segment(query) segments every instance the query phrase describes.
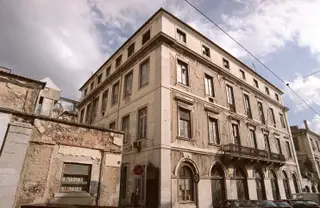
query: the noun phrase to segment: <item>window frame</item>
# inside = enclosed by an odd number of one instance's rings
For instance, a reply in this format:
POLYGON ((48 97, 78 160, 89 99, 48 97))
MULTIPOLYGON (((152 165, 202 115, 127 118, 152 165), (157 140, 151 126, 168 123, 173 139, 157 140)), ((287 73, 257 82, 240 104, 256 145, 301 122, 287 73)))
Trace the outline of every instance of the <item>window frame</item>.
POLYGON ((253 140, 253 144, 251 144, 251 146, 256 149, 258 148, 257 142, 256 133, 254 128, 249 128, 249 133, 250 143, 252 143, 252 139, 253 140), (253 138, 252 136, 253 134, 253 138))
MULTIPOLYGON (((183 204, 184 203, 196 203, 196 199, 197 193, 196 183, 194 181, 194 177, 195 171, 193 167, 187 162, 185 162, 179 167, 178 176, 178 180, 177 184, 178 188, 177 187, 178 194, 178 202, 183 204), (191 199, 189 200, 184 200, 180 198, 180 188, 179 188, 181 180, 183 180, 185 185, 185 181, 188 180, 191 187, 190 190, 192 193, 189 194, 191 199), (191 174, 191 176, 187 178, 188 177, 183 178, 182 179, 180 175, 183 168, 188 168, 191 174)), ((183 186, 186 187, 186 186, 187 185, 183 186)), ((186 198, 186 193, 185 196, 186 198)))
MULTIPOLYGON (((210 116, 208 116, 208 136, 209 144, 214 145, 220 145, 221 143, 219 129, 219 123, 217 118, 210 116), (216 141, 214 142, 211 140, 210 135, 210 125, 211 123, 215 123, 215 131, 216 141)), ((212 134, 214 133, 213 131, 212 134)))
POLYGON ((290 143, 289 141, 284 141, 286 142, 286 146, 287 154, 289 155, 287 155, 289 159, 292 159, 293 157, 290 143))
POLYGON ((207 56, 205 57, 211 58, 211 52, 209 47, 203 44, 202 43, 202 48, 201 46, 202 51, 202 55, 207 56))
POLYGON ((100 98, 100 96, 96 96, 95 98, 94 96, 92 107, 91 120, 94 121, 95 121, 96 118, 98 114, 98 109, 100 98))
POLYGON ((298 137, 292 137, 293 143, 296 151, 300 151, 300 146, 299 142, 298 137))
POLYGON ((123 92, 124 90, 123 96, 124 98, 128 97, 132 95, 132 91, 133 77, 133 70, 131 70, 131 71, 126 74, 125 73, 124 80, 124 88, 123 92), (131 75, 131 82, 129 87, 128 83, 128 79, 131 75), (129 89, 130 89, 130 91, 126 91, 129 89))
POLYGON ((97 85, 99 85, 102 81, 102 73, 98 75, 97 78, 97 85))
POLYGON ((257 88, 259 88, 259 83, 257 79, 253 78, 254 86, 257 88))
POLYGON ((106 70, 106 76, 104 77, 108 77, 111 73, 111 65, 107 67, 106 70))
POLYGON ((231 125, 232 131, 231 133, 232 139, 233 144, 240 146, 241 146, 241 140, 239 128, 239 124, 237 123, 233 123, 232 121, 231 125), (234 134, 235 130, 236 132, 237 135, 234 134), (234 128, 235 127, 237 128, 234 128))
POLYGON ((228 106, 230 111, 234 112, 235 114, 236 110, 236 106, 235 102, 234 95, 233 87, 231 85, 227 84, 226 85, 227 101, 228 106), (229 101, 230 99, 232 102, 231 104, 229 101), (230 89, 230 92, 229 91, 228 89, 230 89), (230 94, 228 93, 232 93, 230 94))
POLYGON ((273 108, 269 107, 270 114, 272 123, 275 128, 276 126, 276 121, 274 112, 273 108))
POLYGON ((95 82, 93 80, 90 85, 90 91, 93 91, 94 90, 94 86, 95 82))
POLYGON ((130 44, 127 49, 127 57, 129 60, 129 56, 130 58, 135 52, 135 42, 134 42, 130 44))
POLYGON ((144 106, 140 108, 139 107, 137 115, 138 117, 137 122, 138 120, 137 125, 137 140, 140 140, 147 139, 148 135, 147 136, 148 130, 147 132, 148 124, 148 106, 144 106), (144 130, 145 134, 144 132, 145 135, 142 138, 141 127, 140 125, 142 125, 141 123, 142 115, 141 115, 143 110, 144 112, 145 110, 145 115, 143 115, 144 120, 145 119, 144 126, 145 132, 144 130))
POLYGON ((266 95, 270 95, 270 91, 268 87, 266 85, 265 87, 265 92, 268 94, 266 95))
POLYGON ((213 97, 215 97, 214 83, 213 79, 214 78, 206 73, 205 74, 204 78, 205 84, 205 92, 206 96, 213 97), (210 88, 209 88, 210 86, 208 86, 208 90, 207 87, 207 81, 211 82, 211 92, 212 92, 211 94, 213 95, 210 95, 210 88))
POLYGON ((85 122, 85 123, 89 123, 90 125, 91 121, 91 113, 92 109, 91 102, 87 104, 86 107, 85 122))
POLYGON ((284 155, 283 154, 281 146, 281 142, 280 138, 276 137, 275 138, 276 142, 276 146, 278 150, 278 152, 280 155, 284 155))
POLYGON ((189 67, 188 63, 185 62, 179 59, 177 61, 177 83, 181 85, 189 87, 190 86, 189 73, 189 67), (186 83, 183 82, 183 75, 182 70, 183 72, 183 67, 185 67, 186 73, 186 83), (179 74, 178 68, 180 67, 180 75, 179 74), (180 81, 179 82, 179 77, 180 77, 180 81))
POLYGON ((187 43, 187 39, 186 34, 185 32, 178 28, 177 29, 176 31, 177 35, 177 39, 178 41, 183 43, 187 43), (181 39, 182 36, 182 41, 181 39))
POLYGON ((261 123, 265 125, 266 123, 264 112, 263 106, 263 102, 258 100, 257 102, 258 108, 259 118, 261 123), (260 108, 261 105, 261 110, 260 108))
POLYGON ((101 114, 104 114, 107 108, 108 103, 109 89, 106 89, 102 94, 101 110, 101 114))
POLYGON ((118 103, 119 101, 119 96, 120 86, 120 82, 118 81, 116 82, 112 85, 112 93, 111 102, 111 106, 112 106, 118 103), (115 90, 116 85, 118 88, 117 93, 115 90), (115 100, 115 91, 117 96, 115 100))
POLYGON ((223 67, 229 69, 230 69, 230 65, 229 60, 225 59, 227 58, 222 58, 223 67))
POLYGON ((143 87, 148 85, 149 84, 150 68, 150 57, 149 57, 145 59, 140 63, 139 68, 139 89, 143 87), (143 65, 144 65, 147 64, 146 80, 145 83, 142 83, 142 70, 143 65))
POLYGON ((192 124, 192 118, 193 120, 192 114, 192 110, 189 108, 183 107, 185 106, 178 105, 178 128, 177 128, 178 130, 177 134, 179 138, 182 138, 186 140, 192 140, 193 138, 192 133, 193 135, 192 124), (189 137, 187 137, 183 135, 180 134, 181 132, 180 120, 182 120, 188 122, 187 120, 183 119, 181 119, 181 114, 180 110, 182 109, 182 111, 188 111, 190 119, 188 124, 189 128, 188 132, 189 136, 188 134, 189 137))
POLYGON ((277 101, 280 101, 279 95, 276 93, 275 92, 275 97, 277 101))
POLYGON ((79 120, 80 123, 84 123, 83 119, 84 119, 85 112, 85 108, 83 108, 82 110, 81 108, 79 120))
POLYGON ((283 114, 279 112, 280 121, 283 128, 287 128, 286 127, 284 116, 283 114))
POLYGON ((124 137, 123 142, 125 144, 129 143, 130 137, 130 114, 126 114, 128 115, 124 115, 121 120, 121 129, 124 133, 124 137), (125 121, 124 123, 125 119, 127 123, 128 122, 126 126, 126 130, 124 127, 125 121), (129 120, 126 120, 127 119, 129 120))
POLYGON ((248 94, 244 93, 243 92, 244 105, 245 111, 248 118, 252 119, 252 111, 250 102, 250 98, 248 94))
POLYGON ((246 75, 244 70, 240 69, 239 69, 241 76, 242 79, 245 80, 246 80, 246 75))
POLYGON ((116 120, 115 120, 111 122, 110 122, 108 126, 109 129, 116 130, 116 120), (113 125, 114 125, 114 128, 110 127, 113 125))
POLYGON ((149 29, 145 31, 142 35, 141 41, 142 45, 146 44, 151 38, 151 30, 149 29), (148 39, 145 39, 146 38, 148 39))
POLYGON ((115 66, 116 70, 122 63, 122 54, 120 55, 116 58, 115 66))

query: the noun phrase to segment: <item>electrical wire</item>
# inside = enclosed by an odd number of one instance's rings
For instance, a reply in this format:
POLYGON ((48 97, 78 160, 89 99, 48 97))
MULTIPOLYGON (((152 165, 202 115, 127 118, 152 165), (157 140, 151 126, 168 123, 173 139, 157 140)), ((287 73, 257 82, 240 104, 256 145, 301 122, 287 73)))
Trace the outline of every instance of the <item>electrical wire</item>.
POLYGON ((305 101, 298 93, 289 86, 289 83, 287 83, 274 72, 252 53, 247 49, 240 43, 235 39, 227 32, 216 23, 212 20, 205 14, 190 2, 187 0, 183 0, 187 3, 202 15, 209 21, 213 24, 219 29, 226 35, 231 39, 244 50, 251 56, 259 63, 271 73, 279 80, 287 86, 300 100, 310 108, 313 112, 319 116, 320 116, 320 114, 305 101))

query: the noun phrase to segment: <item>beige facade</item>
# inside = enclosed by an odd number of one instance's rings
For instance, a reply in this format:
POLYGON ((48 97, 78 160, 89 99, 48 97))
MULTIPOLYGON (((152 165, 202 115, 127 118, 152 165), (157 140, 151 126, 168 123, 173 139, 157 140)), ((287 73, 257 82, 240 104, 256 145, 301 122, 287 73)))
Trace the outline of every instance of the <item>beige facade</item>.
POLYGON ((138 202, 146 206, 177 207, 211 207, 222 199, 235 199, 239 198, 262 199, 287 198, 301 189, 299 169, 297 164, 287 119, 287 108, 282 104, 281 91, 258 74, 202 35, 163 9, 160 9, 117 50, 80 89, 83 97, 78 105, 80 122, 92 124, 96 126, 116 128, 125 132, 121 190, 121 204, 132 204, 133 193, 138 191, 138 202), (140 176, 133 174, 134 168, 138 165, 145 167, 144 175, 140 176), (132 54, 132 44, 136 45, 132 54))
POLYGON ((304 192, 309 192, 316 193, 319 191, 320 167, 320 135, 312 131, 309 127, 307 121, 304 121, 304 128, 300 128, 297 126, 290 126, 291 130, 294 144, 301 173, 302 177, 302 187, 304 192))

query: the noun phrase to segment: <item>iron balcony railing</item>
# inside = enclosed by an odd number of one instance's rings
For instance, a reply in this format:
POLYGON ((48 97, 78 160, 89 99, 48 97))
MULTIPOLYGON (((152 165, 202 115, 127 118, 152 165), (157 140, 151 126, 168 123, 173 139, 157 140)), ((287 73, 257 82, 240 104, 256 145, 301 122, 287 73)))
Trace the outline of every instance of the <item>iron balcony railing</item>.
POLYGON ((255 148, 249 147, 233 144, 222 145, 222 150, 225 154, 229 154, 233 156, 262 160, 271 161, 269 160, 283 162, 285 161, 285 157, 282 155, 275 153, 269 153, 268 151, 255 148))

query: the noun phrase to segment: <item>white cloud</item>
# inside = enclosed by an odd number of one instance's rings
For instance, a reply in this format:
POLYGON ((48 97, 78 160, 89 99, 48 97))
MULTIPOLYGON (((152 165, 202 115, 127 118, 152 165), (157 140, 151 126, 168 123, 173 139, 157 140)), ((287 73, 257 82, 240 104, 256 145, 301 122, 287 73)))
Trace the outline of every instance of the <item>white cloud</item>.
POLYGON ((318 133, 320 133, 320 116, 316 115, 315 115, 311 121, 308 121, 309 128, 314 131, 318 133))

